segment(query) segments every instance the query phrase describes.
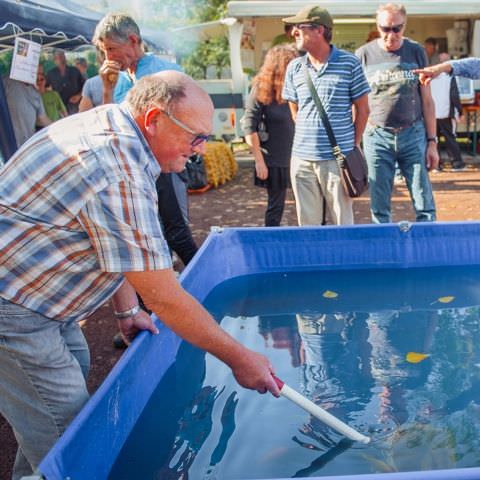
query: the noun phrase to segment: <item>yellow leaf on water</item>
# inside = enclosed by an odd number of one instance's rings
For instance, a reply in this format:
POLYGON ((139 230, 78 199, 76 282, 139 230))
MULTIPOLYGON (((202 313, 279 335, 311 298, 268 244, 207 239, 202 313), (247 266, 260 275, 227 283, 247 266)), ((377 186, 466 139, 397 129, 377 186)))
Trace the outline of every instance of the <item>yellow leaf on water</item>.
POLYGON ((430 356, 430 354, 426 354, 414 352, 408 352, 406 356, 406 358, 407 362, 414 363, 418 363, 424 360, 430 356))
POLYGON ((444 296, 446 297, 442 297, 438 298, 438 301, 442 303, 449 303, 455 299, 455 297, 453 296, 444 296))
POLYGON ((328 298, 334 298, 338 297, 338 293, 331 291, 327 290, 323 293, 323 297, 328 298))

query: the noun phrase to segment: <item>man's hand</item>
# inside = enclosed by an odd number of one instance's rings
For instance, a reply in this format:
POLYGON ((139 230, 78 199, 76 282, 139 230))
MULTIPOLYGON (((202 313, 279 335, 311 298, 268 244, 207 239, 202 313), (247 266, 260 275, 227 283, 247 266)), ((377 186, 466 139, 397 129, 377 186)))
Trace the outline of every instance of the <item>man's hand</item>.
POLYGON ((437 144, 433 142, 428 142, 427 150, 426 155, 426 167, 430 170, 438 168, 439 164, 439 156, 437 146, 437 144))
POLYGON ((413 72, 419 76, 419 80, 422 85, 427 85, 435 78, 442 73, 450 73, 452 70, 450 63, 446 62, 432 66, 426 67, 422 69, 414 69, 413 72))
POLYGON ((153 334, 158 334, 159 332, 152 320, 149 314, 147 314, 144 310, 140 310, 136 315, 123 319, 117 319, 118 324, 120 332, 126 344, 130 344, 139 332, 143 330, 149 330, 153 334))
POLYGON ((113 89, 117 82, 121 67, 119 63, 115 61, 111 61, 105 60, 99 70, 99 74, 103 82, 104 88, 109 89, 113 89))
POLYGON ((263 394, 269 391, 276 397, 280 396, 279 388, 273 378, 274 370, 269 360, 263 355, 245 348, 245 353, 234 360, 233 364, 229 364, 238 383, 245 388, 256 390, 260 393, 263 394))

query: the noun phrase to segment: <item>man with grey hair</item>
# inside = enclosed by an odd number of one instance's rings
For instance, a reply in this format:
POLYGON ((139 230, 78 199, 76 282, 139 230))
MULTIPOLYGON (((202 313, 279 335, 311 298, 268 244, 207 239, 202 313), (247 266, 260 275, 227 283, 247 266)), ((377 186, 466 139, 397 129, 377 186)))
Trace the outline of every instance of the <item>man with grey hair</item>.
POLYGON ((363 137, 363 145, 368 167, 369 184, 372 220, 376 223, 391 222, 391 199, 396 161, 405 179, 412 199, 417 221, 435 221, 436 211, 428 170, 437 168, 439 159, 437 149, 436 122, 434 105, 429 86, 420 85, 418 78, 412 73, 412 69, 426 67, 428 63, 424 49, 416 42, 404 37, 407 19, 405 7, 399 4, 388 3, 380 6, 377 12, 377 27, 380 38, 361 47, 356 53, 363 65, 371 90, 369 97, 370 116, 363 137))
POLYGON ((278 397, 279 391, 272 377, 272 367, 265 357, 246 348, 227 334, 197 301, 182 289, 172 269, 171 258, 157 217, 155 180, 161 171, 181 171, 192 152, 203 153, 205 141, 212 129, 213 106, 209 97, 191 78, 179 72, 169 71, 145 77, 134 86, 123 104, 104 106, 62 119, 37 133, 27 145, 21 148, 0 171, 0 227, 4 240, 0 255, 0 412, 12 426, 19 444, 13 479, 31 474, 59 436, 89 398, 85 380, 89 366, 88 347, 77 321, 87 317, 111 298, 121 332, 130 342, 140 330, 158 331, 151 318, 138 307, 136 291, 163 322, 188 342, 211 353, 229 366, 240 385, 264 393, 268 390, 278 397))
MULTIPOLYGON (((98 24, 95 31, 93 41, 97 47, 104 55, 105 59, 100 69, 99 73, 103 83, 103 103, 119 103, 124 100, 128 92, 137 81, 146 75, 166 70, 181 70, 179 65, 162 59, 150 53, 145 53, 139 27, 129 15, 121 13, 108 13, 98 24)), ((159 199, 159 215, 163 224, 165 236, 170 249, 175 252, 186 266, 198 250, 189 226, 188 211, 188 198, 186 180, 183 173, 175 174, 161 173, 157 181, 157 192, 159 199)), ((121 348, 126 346, 117 333, 114 339, 115 346, 121 348)))
POLYGON ((105 54, 105 60, 100 68, 99 73, 103 81, 104 89, 104 98, 103 103, 118 103, 124 100, 127 93, 137 80, 146 75, 165 70, 181 70, 180 66, 172 62, 167 61, 145 51, 143 42, 138 25, 129 15, 121 13, 109 13, 97 24, 92 42, 105 54))

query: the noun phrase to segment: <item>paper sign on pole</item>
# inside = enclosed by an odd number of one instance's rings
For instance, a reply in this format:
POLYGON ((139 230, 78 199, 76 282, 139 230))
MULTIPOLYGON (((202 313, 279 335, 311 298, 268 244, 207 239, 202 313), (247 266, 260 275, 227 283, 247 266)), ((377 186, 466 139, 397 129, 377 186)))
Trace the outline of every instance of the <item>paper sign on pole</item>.
POLYGON ((26 39, 18 37, 16 36, 10 74, 10 78, 16 80, 36 85, 36 81, 40 55, 41 45, 26 39))

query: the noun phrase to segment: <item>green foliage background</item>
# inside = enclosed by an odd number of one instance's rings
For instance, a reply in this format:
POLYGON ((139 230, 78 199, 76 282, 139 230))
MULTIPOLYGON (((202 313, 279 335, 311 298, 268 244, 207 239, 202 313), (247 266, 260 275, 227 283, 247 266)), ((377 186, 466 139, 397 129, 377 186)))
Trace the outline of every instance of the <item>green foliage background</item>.
MULTIPOLYGON (((220 38, 214 38, 198 43, 185 39, 175 42, 174 50, 185 72, 197 79, 205 78, 207 66, 214 65, 216 69, 217 77, 220 78, 222 68, 229 66, 229 48, 227 36, 220 38)), ((167 29, 188 25, 218 20, 225 17, 227 13, 227 0, 163 0, 162 5, 163 13, 162 18, 155 19, 161 24, 167 29), (183 10, 183 18, 179 18, 178 12, 183 10)))
MULTIPOLYGON (((214 21, 226 17, 228 0, 163 0, 159 2, 155 0, 143 0, 148 3, 150 15, 147 22, 141 22, 157 29, 167 32, 177 27, 206 22, 214 21)), ((229 66, 229 49, 227 36, 220 38, 214 38, 198 43, 187 38, 178 38, 173 47, 174 52, 186 73, 197 79, 205 78, 207 67, 212 65, 216 67, 217 78, 221 75, 222 68, 229 66)), ((80 55, 87 58, 88 65, 87 76, 94 76, 98 70, 96 63, 94 51, 78 54, 72 53, 67 55, 70 64, 73 64, 73 58, 80 55)), ((12 53, 0 54, 0 74, 5 75, 9 73, 12 53)), ((54 65, 50 54, 42 51, 41 60, 47 73, 54 65)))

